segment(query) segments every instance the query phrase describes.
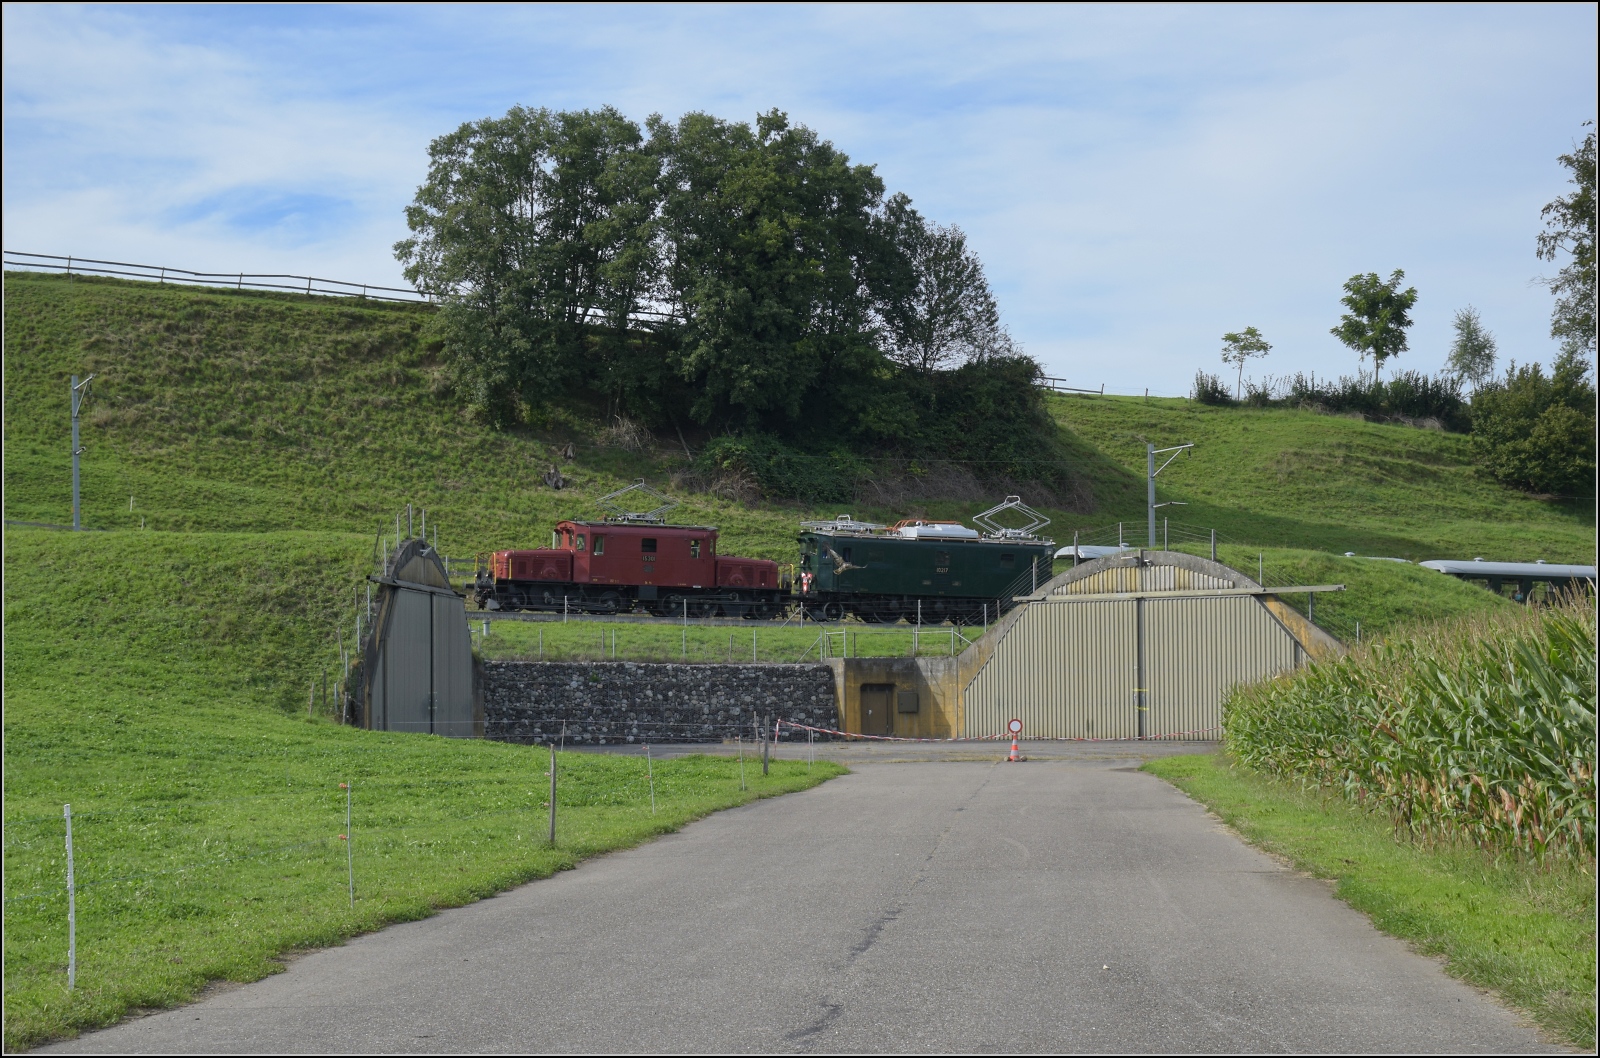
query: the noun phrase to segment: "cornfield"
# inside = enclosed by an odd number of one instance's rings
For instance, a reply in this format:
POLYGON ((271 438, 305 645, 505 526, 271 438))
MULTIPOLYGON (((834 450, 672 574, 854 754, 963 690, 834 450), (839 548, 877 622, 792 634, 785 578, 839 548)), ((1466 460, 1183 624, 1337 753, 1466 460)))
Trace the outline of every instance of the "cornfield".
POLYGON ((1398 830, 1416 836, 1465 840, 1490 850, 1589 858, 1596 850, 1596 617, 1592 596, 1566 595, 1554 605, 1448 621, 1387 640, 1272 682, 1236 689, 1224 703, 1225 746, 1248 767, 1330 789, 1391 815, 1398 830))

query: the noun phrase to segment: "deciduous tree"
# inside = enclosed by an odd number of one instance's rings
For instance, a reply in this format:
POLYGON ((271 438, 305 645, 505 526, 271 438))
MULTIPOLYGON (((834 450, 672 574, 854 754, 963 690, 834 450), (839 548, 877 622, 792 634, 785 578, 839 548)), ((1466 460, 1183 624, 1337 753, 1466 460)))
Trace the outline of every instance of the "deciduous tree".
POLYGON ((467 123, 430 143, 428 176, 405 215, 413 236, 394 245, 408 280, 443 303, 437 326, 467 391, 491 419, 502 424, 516 417, 516 401, 537 402, 590 380, 596 334, 622 334, 656 281, 656 157, 644 150, 640 128, 611 108, 563 113, 515 107, 502 118, 467 123))
POLYGON ((912 207, 904 195, 893 196, 886 205, 883 225, 894 253, 903 261, 904 280, 888 285, 879 302, 888 355, 899 364, 925 374, 971 362, 1014 354, 1014 344, 1000 322, 999 311, 977 254, 968 246, 966 236, 959 227, 928 224, 912 207))
POLYGON ((1408 348, 1406 330, 1411 324, 1409 313, 1419 295, 1414 287, 1401 291, 1399 285, 1405 273, 1397 268, 1385 282, 1375 273, 1352 276, 1344 285, 1345 295, 1340 301, 1348 310, 1330 332, 1344 344, 1355 351, 1363 361, 1370 354, 1375 364, 1374 385, 1378 383, 1383 362, 1408 348))
POLYGON ((1560 163, 1570 171, 1574 191, 1549 203, 1541 210, 1547 227, 1537 238, 1537 255, 1551 262, 1566 254, 1567 260, 1555 277, 1547 281, 1557 300, 1552 312, 1551 333, 1567 348, 1580 350, 1593 357, 1596 351, 1596 257, 1595 236, 1596 214, 1596 142, 1593 122, 1585 122, 1590 131, 1572 153, 1559 156, 1560 163))
POLYGON ((1493 335, 1484 329, 1475 307, 1468 306, 1456 313, 1453 322, 1455 337, 1446 363, 1457 378, 1471 381, 1475 390, 1485 384, 1493 377, 1497 348, 1493 335))
POLYGON ((1249 326, 1241 332, 1231 332, 1223 335, 1224 344, 1221 355, 1223 362, 1237 367, 1236 388, 1236 400, 1238 400, 1242 387, 1242 371, 1245 364, 1251 358, 1264 357, 1272 348, 1255 326, 1249 326))

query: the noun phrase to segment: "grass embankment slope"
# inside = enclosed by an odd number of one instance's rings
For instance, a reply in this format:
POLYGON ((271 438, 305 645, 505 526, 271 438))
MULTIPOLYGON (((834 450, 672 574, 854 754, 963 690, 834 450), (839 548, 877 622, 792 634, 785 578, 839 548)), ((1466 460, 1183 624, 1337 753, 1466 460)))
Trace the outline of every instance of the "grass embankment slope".
POLYGON ((736 761, 692 757, 656 765, 656 813, 642 760, 562 754, 557 846, 547 845, 548 754, 537 748, 360 731, 305 718, 305 688, 348 588, 366 571, 367 539, 334 533, 66 533, 13 528, 6 532, 5 885, 5 1044, 7 1051, 119 1018, 130 1009, 181 1002, 213 979, 251 980, 276 970, 275 956, 457 905, 572 865, 587 855, 637 843, 719 808, 802 788, 839 772, 834 765, 778 761, 769 777, 749 767, 743 791, 736 761), (73 804, 78 926, 78 988, 68 993, 62 804, 73 804), (353 782, 354 905, 347 890, 343 782, 353 782))
POLYGON ((1595 546, 1592 502, 1543 500, 1500 487, 1473 465, 1469 436, 1297 410, 1211 407, 1182 399, 1052 396, 1052 413, 1078 442, 1081 471, 1090 478, 1106 520, 1128 520, 1130 539, 1142 539, 1145 514, 1145 445, 1196 444, 1194 451, 1173 461, 1159 477, 1160 498, 1188 504, 1163 511, 1175 520, 1211 528, 1242 542, 1325 552, 1391 556, 1413 560, 1480 557, 1502 561, 1594 562, 1595 546))
MULTIPOLYGON (((428 309, 341 300, 11 273, 6 276, 6 517, 60 523, 69 519, 69 452, 65 440, 67 376, 97 373, 84 431, 85 518, 88 525, 169 530, 319 530, 375 534, 407 500, 428 508, 449 554, 542 542, 558 517, 597 514, 592 498, 640 475, 662 484, 688 463, 676 436, 643 453, 605 446, 585 423, 556 414, 528 428, 496 434, 473 423, 447 391, 439 353, 422 339, 428 309), (559 493, 538 483, 550 463, 560 463, 573 485, 559 493), (574 462, 560 461, 556 441, 578 443, 574 462)), ((1464 436, 1303 412, 1210 408, 1179 400, 1055 397, 1050 404, 1099 503, 1093 512, 1047 510, 1055 537, 1118 520, 1143 525, 1144 444, 1195 441, 1198 449, 1164 471, 1162 499, 1186 500, 1182 521, 1219 528, 1230 539, 1266 546, 1409 557, 1581 560, 1593 553, 1593 519, 1587 505, 1546 503, 1500 488, 1474 470, 1464 436)), ((792 562, 795 521, 838 512, 769 503, 751 505, 678 489, 684 504, 674 516, 722 525, 728 548, 792 562)), ((986 505, 929 499, 907 511, 858 506, 857 517, 968 516, 986 505)))

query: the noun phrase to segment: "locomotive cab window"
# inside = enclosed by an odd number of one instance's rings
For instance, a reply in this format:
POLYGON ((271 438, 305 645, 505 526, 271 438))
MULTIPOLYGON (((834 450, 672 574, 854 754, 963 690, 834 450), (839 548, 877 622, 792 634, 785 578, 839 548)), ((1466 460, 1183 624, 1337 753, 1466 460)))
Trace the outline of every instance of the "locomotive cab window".
POLYGON ((846 562, 852 562, 852 549, 849 547, 840 548, 840 552, 842 559, 846 562))
POLYGON ((1015 564, 1015 555, 1008 553, 1002 553, 1000 557, 1001 568, 1008 569, 1014 568, 1015 564))
POLYGON ((576 537, 576 550, 581 552, 585 550, 585 546, 586 542, 584 534, 579 533, 576 537))
POLYGON ((646 553, 653 554, 657 552, 657 538, 641 538, 641 552, 646 553))
POLYGON ((597 556, 604 555, 605 536, 601 533, 594 536, 593 549, 592 553, 597 556))
POLYGON ((701 541, 698 539, 691 539, 689 543, 689 550, 691 559, 699 559, 701 551, 701 541))

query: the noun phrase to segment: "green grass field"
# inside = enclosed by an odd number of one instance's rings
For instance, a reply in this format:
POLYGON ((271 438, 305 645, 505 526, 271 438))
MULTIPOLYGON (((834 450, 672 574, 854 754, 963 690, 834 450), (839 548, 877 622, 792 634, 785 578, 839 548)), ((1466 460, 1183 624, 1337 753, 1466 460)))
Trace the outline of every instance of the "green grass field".
POLYGON ((826 763, 776 762, 770 776, 727 759, 692 757, 655 765, 656 812, 643 760, 562 754, 557 846, 548 846, 548 756, 544 751, 502 744, 361 731, 306 717, 306 690, 330 653, 333 617, 365 568, 366 540, 332 533, 63 533, 12 528, 6 532, 5 887, 5 1047, 10 1050, 191 997, 211 979, 252 980, 277 969, 277 956, 469 901, 567 867, 592 854, 638 843, 723 807, 807 787, 843 770, 826 763), (78 922, 78 988, 68 993, 63 804, 73 805, 78 922), (355 902, 348 900, 343 782, 352 783, 355 902))
POLYGON ((1594 562, 1595 544, 1592 503, 1544 501, 1501 488, 1472 465, 1468 436, 1302 411, 1211 407, 1182 399, 1056 396, 1051 399, 1055 417, 1078 441, 1082 470, 1091 480, 1104 513, 1100 521, 1128 520, 1130 540, 1144 535, 1146 442, 1160 448, 1194 442, 1193 452, 1178 458, 1159 476, 1160 498, 1188 504, 1162 511, 1186 523, 1209 527, 1244 543, 1420 559, 1482 556, 1493 560, 1594 562))
POLYGON ((1592 868, 1495 858, 1470 847, 1409 843, 1397 840, 1389 819, 1234 766, 1224 755, 1170 757, 1149 762, 1143 767, 1184 790, 1249 840, 1312 875, 1334 881, 1336 895, 1369 916, 1379 929, 1411 942, 1421 953, 1440 956, 1451 975, 1495 992, 1530 1015, 1556 1040, 1590 1051, 1595 1047, 1595 886, 1592 868))

